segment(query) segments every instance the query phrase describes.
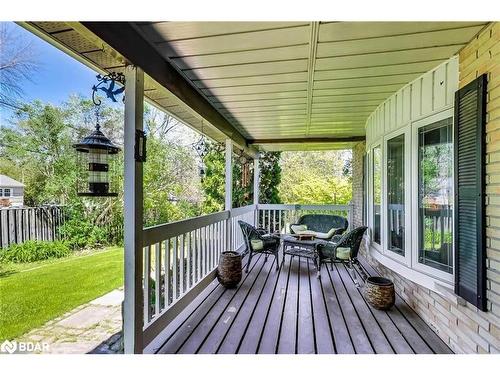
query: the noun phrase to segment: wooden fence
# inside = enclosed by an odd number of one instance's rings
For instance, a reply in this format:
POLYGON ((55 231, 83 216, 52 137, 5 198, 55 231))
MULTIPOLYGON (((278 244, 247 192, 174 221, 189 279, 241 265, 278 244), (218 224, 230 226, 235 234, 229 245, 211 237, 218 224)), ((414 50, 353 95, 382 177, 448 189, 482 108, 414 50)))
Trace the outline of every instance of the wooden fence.
POLYGON ((64 222, 65 218, 65 214, 64 207, 58 206, 45 206, 47 207, 24 208, 6 208, 0 209, 0 249, 16 243, 22 243, 29 240, 40 240, 46 241, 61 240, 61 235, 59 229, 64 222))

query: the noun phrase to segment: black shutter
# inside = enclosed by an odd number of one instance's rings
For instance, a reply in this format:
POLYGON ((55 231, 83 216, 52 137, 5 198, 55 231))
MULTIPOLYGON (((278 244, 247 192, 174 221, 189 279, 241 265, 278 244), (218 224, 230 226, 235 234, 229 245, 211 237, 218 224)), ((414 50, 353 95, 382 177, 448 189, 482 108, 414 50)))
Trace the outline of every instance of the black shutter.
POLYGON ((454 140, 455 210, 455 229, 454 233, 455 247, 455 293, 482 310, 486 311, 486 290, 485 207, 485 128, 486 102, 486 88, 487 82, 486 75, 482 75, 455 93, 454 140))

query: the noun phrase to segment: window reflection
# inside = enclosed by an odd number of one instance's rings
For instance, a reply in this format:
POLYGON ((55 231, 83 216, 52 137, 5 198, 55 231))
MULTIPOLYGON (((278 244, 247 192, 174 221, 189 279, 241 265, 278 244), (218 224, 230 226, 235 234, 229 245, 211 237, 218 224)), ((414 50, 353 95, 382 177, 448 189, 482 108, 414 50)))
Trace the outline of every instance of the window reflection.
POLYGON ((419 130, 418 143, 418 201, 419 213, 418 217, 419 233, 419 262, 442 271, 452 273, 452 229, 452 211, 453 199, 452 195, 453 177, 453 171, 452 119, 449 118, 424 127, 419 130))
POLYGON ((387 216, 388 248, 391 251, 403 256, 405 255, 404 240, 405 224, 404 220, 405 216, 405 212, 404 201, 405 197, 404 174, 404 144, 405 136, 403 134, 391 139, 387 143, 387 216))

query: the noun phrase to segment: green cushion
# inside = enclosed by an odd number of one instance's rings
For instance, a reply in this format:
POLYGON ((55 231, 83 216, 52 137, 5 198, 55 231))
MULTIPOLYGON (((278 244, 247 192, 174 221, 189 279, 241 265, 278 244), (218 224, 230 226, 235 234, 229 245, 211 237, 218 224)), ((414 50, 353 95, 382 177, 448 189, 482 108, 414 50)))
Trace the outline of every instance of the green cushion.
POLYGON ((264 244, 262 240, 251 240, 251 245, 253 250, 256 251, 262 250, 264 246, 264 244))
POLYGON ((349 260, 350 258, 351 249, 348 247, 338 247, 336 252, 336 256, 338 259, 345 260, 349 260))
POLYGON ((293 232, 297 234, 302 234, 302 232, 307 231, 307 225, 291 225, 290 227, 293 232))

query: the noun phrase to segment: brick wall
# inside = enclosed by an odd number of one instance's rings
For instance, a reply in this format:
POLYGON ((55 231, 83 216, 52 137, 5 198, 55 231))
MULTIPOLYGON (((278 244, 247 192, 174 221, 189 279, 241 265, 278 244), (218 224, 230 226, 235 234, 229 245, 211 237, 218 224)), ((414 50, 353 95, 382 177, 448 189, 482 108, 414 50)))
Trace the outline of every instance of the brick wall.
POLYGON ((368 255, 364 245, 361 250, 369 262, 373 266, 383 275, 393 280, 398 293, 456 353, 500 353, 500 23, 492 23, 459 53, 460 88, 484 73, 488 74, 487 122, 486 126, 487 136, 487 185, 486 189, 487 197, 487 297, 488 312, 483 312, 445 289, 435 292, 414 283, 382 265, 368 255))
POLYGON ((353 226, 355 227, 363 225, 363 183, 364 185, 363 176, 363 157, 365 153, 366 146, 364 141, 355 145, 352 150, 352 189, 353 217, 353 226))

